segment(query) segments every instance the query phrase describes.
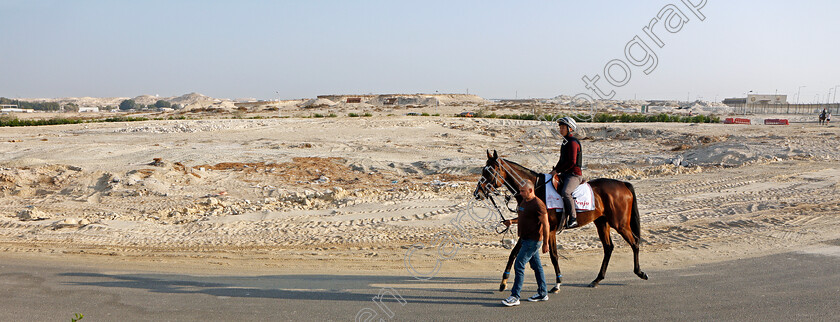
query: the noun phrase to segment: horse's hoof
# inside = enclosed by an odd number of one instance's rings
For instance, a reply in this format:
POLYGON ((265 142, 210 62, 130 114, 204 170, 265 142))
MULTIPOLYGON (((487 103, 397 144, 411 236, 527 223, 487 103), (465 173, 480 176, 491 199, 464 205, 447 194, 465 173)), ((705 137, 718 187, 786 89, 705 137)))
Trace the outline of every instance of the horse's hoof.
POLYGON ((598 287, 599 283, 597 282, 593 282, 588 285, 590 288, 594 288, 598 287))
POLYGON ((559 287, 556 286, 550 290, 549 293, 558 293, 559 291, 559 287))
POLYGON ((643 272, 639 272, 641 273, 637 274, 640 278, 644 280, 648 280, 648 275, 645 273, 643 272))
POLYGON ((506 287, 506 283, 501 283, 499 288, 499 292, 501 292, 505 291, 506 287))

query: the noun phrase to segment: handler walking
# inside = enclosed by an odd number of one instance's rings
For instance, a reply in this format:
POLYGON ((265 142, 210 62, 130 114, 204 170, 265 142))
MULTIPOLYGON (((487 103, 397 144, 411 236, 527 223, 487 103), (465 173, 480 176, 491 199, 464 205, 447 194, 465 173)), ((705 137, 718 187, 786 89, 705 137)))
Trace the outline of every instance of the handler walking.
POLYGON ((517 208, 518 218, 518 232, 521 243, 521 248, 514 262, 515 278, 510 296, 501 302, 506 306, 515 306, 520 304, 520 294, 524 281, 524 273, 525 263, 528 262, 535 273, 539 293, 527 299, 531 301, 548 301, 545 278, 540 260, 540 248, 544 254, 549 250, 548 244, 542 242, 548 239, 549 233, 549 225, 547 211, 544 204, 534 193, 534 186, 529 180, 520 187, 519 192, 522 198, 517 208))

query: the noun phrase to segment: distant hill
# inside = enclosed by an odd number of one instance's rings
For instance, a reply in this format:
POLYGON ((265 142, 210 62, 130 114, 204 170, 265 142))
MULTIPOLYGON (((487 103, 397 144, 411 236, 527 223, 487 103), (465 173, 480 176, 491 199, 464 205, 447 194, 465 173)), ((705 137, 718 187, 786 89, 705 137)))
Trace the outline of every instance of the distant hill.
POLYGON ((220 99, 193 92, 179 96, 163 97, 148 95, 142 95, 134 97, 106 97, 102 98, 88 97, 39 98, 25 98, 15 99, 19 101, 40 103, 54 102, 63 105, 72 103, 79 106, 102 107, 117 107, 123 100, 132 99, 138 104, 148 105, 153 104, 159 100, 164 100, 174 104, 180 104, 181 106, 193 108, 215 105, 220 105, 223 107, 232 107, 233 101, 226 99, 220 99))

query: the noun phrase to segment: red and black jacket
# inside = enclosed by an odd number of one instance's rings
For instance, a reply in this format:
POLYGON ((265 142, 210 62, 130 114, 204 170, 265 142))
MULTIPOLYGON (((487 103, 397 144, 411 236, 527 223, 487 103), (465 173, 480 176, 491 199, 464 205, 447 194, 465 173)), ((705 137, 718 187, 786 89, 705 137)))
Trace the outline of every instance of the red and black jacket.
POLYGON ((552 170, 559 174, 571 174, 579 176, 582 176, 581 165, 582 167, 582 148, 580 142, 570 132, 565 138, 567 142, 561 149, 561 156, 557 163, 552 170))

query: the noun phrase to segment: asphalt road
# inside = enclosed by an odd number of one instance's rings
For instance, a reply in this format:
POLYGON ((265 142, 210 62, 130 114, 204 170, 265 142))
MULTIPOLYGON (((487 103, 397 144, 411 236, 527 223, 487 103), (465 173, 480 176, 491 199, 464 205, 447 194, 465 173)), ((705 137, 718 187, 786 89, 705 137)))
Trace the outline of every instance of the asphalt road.
MULTIPOLYGON (((359 312, 377 312, 377 318, 388 320, 387 310, 391 310, 394 320, 466 320, 470 321, 533 320, 840 320, 840 243, 824 244, 815 251, 786 253, 671 270, 647 271, 651 278, 648 282, 638 279, 627 269, 613 267, 601 287, 594 289, 586 287, 596 272, 569 272, 559 294, 552 294, 547 302, 532 303, 525 301, 518 307, 502 307, 499 301, 509 293, 494 292, 498 282, 497 275, 436 277, 428 281, 420 281, 408 276, 330 275, 198 276, 148 272, 114 272, 95 266, 67 266, 26 261, 4 262, 0 267, 0 319, 7 321, 43 321, 68 320, 76 313, 84 313, 83 321, 186 320, 272 321, 277 320, 353 320, 359 312), (403 304, 386 295, 383 306, 377 306, 371 298, 389 287, 404 300, 403 304)), ((523 296, 529 296, 536 290, 532 272, 527 271, 523 296)))

